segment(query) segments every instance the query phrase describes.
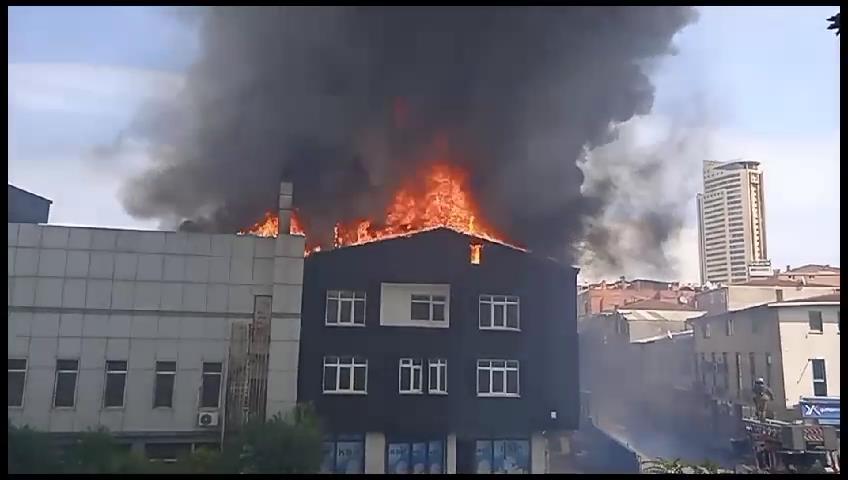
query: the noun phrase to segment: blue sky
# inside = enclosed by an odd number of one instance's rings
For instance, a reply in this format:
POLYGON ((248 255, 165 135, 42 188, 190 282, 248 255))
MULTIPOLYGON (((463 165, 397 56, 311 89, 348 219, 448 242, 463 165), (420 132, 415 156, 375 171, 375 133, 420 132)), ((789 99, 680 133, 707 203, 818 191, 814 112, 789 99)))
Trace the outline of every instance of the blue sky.
MULTIPOLYGON (((635 129, 646 129, 653 123, 694 122, 703 147, 676 163, 697 179, 702 158, 725 159, 744 157, 761 161, 766 173, 767 232, 770 256, 776 266, 806 263, 839 264, 839 39, 826 29, 826 20, 839 7, 709 7, 701 9, 701 19, 675 38, 679 53, 661 63, 653 75, 658 92, 653 115, 635 122, 635 129)), ((124 213, 116 196, 122 180, 146 162, 144 151, 131 152, 118 165, 92 161, 92 146, 110 142, 129 122, 136 108, 148 97, 173 95, 181 87, 183 74, 199 51, 195 27, 159 7, 9 7, 9 181, 54 200, 51 220, 55 223, 154 228, 155 222, 135 220, 124 213)), ((697 279, 697 251, 693 197, 680 200, 691 221, 673 245, 682 280, 697 279)), ((625 274, 640 275, 635 264, 625 274)))

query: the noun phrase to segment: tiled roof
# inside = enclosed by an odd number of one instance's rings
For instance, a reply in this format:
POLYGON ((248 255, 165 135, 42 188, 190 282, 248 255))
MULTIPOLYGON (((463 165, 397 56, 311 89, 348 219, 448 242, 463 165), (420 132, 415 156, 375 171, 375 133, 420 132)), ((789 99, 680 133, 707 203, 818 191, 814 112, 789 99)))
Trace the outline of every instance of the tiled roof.
POLYGON ((832 293, 834 294, 829 294, 806 298, 788 300, 781 303, 810 303, 833 302, 840 302, 840 293, 832 293))

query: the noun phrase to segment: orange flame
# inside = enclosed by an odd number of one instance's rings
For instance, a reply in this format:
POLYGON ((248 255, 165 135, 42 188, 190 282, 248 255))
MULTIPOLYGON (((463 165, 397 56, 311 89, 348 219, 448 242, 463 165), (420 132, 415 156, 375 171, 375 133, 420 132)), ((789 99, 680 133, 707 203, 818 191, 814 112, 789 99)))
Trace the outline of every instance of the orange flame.
MULTIPOLYGON (((508 245, 495 230, 480 220, 477 206, 466 192, 466 174, 459 168, 445 164, 433 164, 424 177, 422 187, 420 177, 416 177, 398 190, 387 210, 385 219, 380 225, 366 219, 344 225, 338 222, 334 229, 334 246, 338 247, 363 244, 398 236, 404 236, 441 227, 445 227, 472 236, 508 245)), ((277 215, 269 212, 257 223, 241 232, 261 236, 276 236, 279 222, 277 215)), ((294 211, 291 218, 290 235, 305 235, 304 228, 294 211)), ((320 247, 307 248, 306 255, 314 251, 320 251, 320 247)))

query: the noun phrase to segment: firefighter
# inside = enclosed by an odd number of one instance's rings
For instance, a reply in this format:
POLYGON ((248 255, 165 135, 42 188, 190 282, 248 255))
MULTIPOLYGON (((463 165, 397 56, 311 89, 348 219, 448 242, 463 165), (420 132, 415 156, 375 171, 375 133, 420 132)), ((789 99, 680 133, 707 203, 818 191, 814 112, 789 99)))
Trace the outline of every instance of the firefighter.
POLYGON ((767 402, 774 399, 773 393, 769 387, 765 383, 763 378, 758 378, 755 382, 753 389, 754 398, 753 398, 756 410, 757 418, 761 421, 765 420, 767 402))

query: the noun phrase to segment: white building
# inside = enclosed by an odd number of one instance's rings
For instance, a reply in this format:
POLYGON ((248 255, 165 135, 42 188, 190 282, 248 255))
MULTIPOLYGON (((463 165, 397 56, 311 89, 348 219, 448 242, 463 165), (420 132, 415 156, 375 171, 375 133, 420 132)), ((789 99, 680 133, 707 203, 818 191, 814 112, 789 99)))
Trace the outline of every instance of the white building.
POLYGON ((777 419, 796 419, 800 397, 827 396, 840 396, 840 341, 839 294, 830 294, 818 297, 779 301, 693 320, 695 331, 695 348, 698 359, 698 376, 705 389, 714 400, 735 405, 752 405, 752 383, 761 376, 772 389, 776 398, 771 407, 777 419))
MULTIPOLYGON (((241 419, 241 402, 254 414, 270 415, 288 411, 296 402, 304 242, 304 237, 284 234, 274 238, 220 234, 122 230, 9 223, 8 228, 8 415, 11 422, 54 433, 72 433, 103 426, 137 450, 145 449, 150 457, 169 458, 199 443, 219 442, 226 418, 241 419), (258 373, 249 378, 244 373, 248 365, 258 373)), ((283 183, 280 198, 281 227, 287 232, 292 186, 283 183)))
POLYGON ((738 160, 729 162, 705 161, 703 167, 703 193, 697 195, 699 227, 700 272, 702 282, 730 283, 745 282, 748 278, 750 264, 758 265, 768 260, 767 252, 763 184, 763 175, 758 162, 738 160))
POLYGON ((805 283, 799 280, 789 280, 772 277, 770 278, 756 278, 740 284, 729 285, 701 292, 695 295, 694 302, 696 308, 706 312, 708 316, 747 308, 768 303, 786 301, 839 293, 839 286, 824 285, 805 283))

